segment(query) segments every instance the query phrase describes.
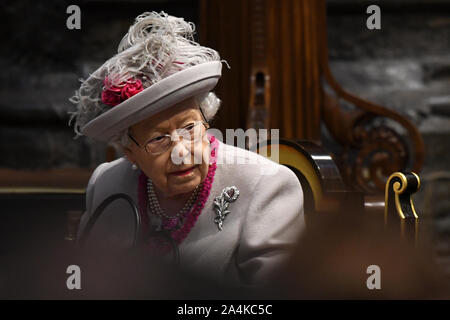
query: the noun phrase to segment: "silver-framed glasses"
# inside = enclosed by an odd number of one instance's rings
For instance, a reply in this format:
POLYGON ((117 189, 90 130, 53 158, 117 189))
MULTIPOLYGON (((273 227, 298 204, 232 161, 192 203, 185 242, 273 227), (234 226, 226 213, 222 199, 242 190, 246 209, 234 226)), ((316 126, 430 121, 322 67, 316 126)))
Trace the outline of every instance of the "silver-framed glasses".
POLYGON ((148 154, 153 155, 157 155, 161 154, 165 152, 171 147, 172 143, 182 140, 185 142, 193 144, 200 142, 206 134, 206 130, 208 127, 208 123, 201 121, 193 121, 187 125, 182 128, 176 129, 170 134, 161 134, 151 138, 142 145, 138 143, 136 139, 131 135, 130 131, 128 131, 128 137, 139 147, 144 149, 148 154))

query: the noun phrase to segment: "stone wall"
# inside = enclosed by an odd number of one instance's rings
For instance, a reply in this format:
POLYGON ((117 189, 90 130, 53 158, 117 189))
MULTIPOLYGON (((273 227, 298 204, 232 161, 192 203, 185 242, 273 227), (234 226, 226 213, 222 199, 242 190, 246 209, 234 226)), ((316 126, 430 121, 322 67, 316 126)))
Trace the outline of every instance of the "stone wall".
POLYGON ((104 161, 106 154, 106 146, 83 137, 74 141, 74 132, 68 125, 69 117, 68 112, 75 107, 68 101, 78 87, 80 78, 85 78, 105 61, 115 53, 119 41, 138 14, 147 11, 159 11, 164 10, 171 14, 181 16, 192 21, 198 21, 197 2, 179 0, 157 1, 100 1, 70 1, 64 0, 43 2, 18 0, 2 3, 2 15, 3 23, 0 32, 2 43, 0 50, 0 67, 2 71, 0 75, 0 135, 0 167, 19 169, 41 169, 67 167, 76 167, 91 168, 104 161), (69 30, 66 26, 66 8, 73 3, 79 5, 81 10, 81 30, 69 30))
POLYGON ((331 69, 338 82, 347 90, 362 97, 402 113, 415 123, 424 137, 426 150, 424 170, 421 174, 422 185, 420 191, 414 198, 423 226, 430 231, 438 252, 450 273, 450 169, 450 1, 403 1, 399 0, 381 1, 359 1, 329 0, 328 17, 328 31, 331 69), (366 6, 377 3, 381 9, 381 30, 370 30, 366 29, 366 6))

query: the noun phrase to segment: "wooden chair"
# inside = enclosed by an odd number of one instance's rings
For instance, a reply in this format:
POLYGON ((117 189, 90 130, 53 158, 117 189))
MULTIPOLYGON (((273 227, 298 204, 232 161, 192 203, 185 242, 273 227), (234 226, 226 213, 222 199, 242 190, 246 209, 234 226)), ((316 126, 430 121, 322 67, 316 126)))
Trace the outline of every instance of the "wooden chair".
POLYGON ((303 187, 306 225, 308 225, 337 214, 344 218, 351 219, 353 215, 364 215, 374 223, 391 227, 397 225, 402 236, 416 243, 418 239, 418 224, 419 218, 415 210, 411 196, 420 188, 420 180, 417 174, 397 172, 393 173, 386 183, 385 192, 385 199, 382 203, 384 215, 373 215, 367 210, 363 192, 353 190, 345 184, 335 163, 329 153, 316 143, 303 140, 282 140, 278 142, 265 141, 256 151, 273 159, 276 151, 279 163, 288 167, 296 174, 303 187))
POLYGON ((200 0, 200 42, 218 50, 231 66, 231 70, 224 70, 221 81, 216 89, 219 97, 224 97, 224 106, 219 113, 215 127, 224 130, 228 128, 278 128, 283 139, 279 142, 280 162, 292 168, 304 186, 311 217, 323 212, 355 210, 382 222, 398 223, 415 234, 417 219, 410 197, 419 187, 419 179, 416 173, 420 172, 424 159, 424 142, 416 127, 404 116, 392 110, 360 98, 342 88, 332 75, 328 62, 326 0, 200 0), (332 153, 326 152, 320 126, 325 126, 334 141, 332 153), (392 126, 378 124, 380 119, 394 122, 407 133, 406 139, 392 126), (344 102, 353 105, 353 110, 345 110, 341 107, 344 102), (353 210, 344 209, 349 202, 353 204, 353 210))

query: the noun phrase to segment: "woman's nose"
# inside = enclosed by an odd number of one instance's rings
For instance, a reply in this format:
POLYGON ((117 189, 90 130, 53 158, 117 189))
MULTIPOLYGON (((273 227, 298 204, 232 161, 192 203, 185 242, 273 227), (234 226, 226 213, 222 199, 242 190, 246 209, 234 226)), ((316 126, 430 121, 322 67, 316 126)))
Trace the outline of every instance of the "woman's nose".
POLYGON ((191 152, 185 142, 184 144, 182 139, 181 141, 175 142, 174 141, 174 146, 171 154, 172 160, 173 163, 178 165, 183 163, 188 164, 190 163, 190 154, 191 152))
MULTIPOLYGON (((186 150, 184 146, 182 147, 177 148, 179 149, 178 152, 179 157, 180 157, 184 158, 185 154, 185 150, 186 150)), ((183 145, 182 143, 178 143, 178 145, 183 145)))

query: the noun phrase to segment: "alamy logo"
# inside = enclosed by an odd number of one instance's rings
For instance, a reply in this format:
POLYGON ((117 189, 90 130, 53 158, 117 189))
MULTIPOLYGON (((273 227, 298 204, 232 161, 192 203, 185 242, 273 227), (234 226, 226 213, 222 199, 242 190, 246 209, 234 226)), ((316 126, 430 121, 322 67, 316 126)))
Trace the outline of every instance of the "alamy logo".
POLYGON ((80 290, 81 288, 81 270, 79 266, 75 265, 71 265, 67 267, 66 273, 71 275, 67 278, 66 285, 69 290, 73 290, 75 289, 80 290))
POLYGON ((367 278, 366 285, 369 290, 380 289, 381 289, 381 270, 379 266, 377 265, 370 265, 369 267, 368 265, 366 272, 371 275, 367 278))
MULTIPOLYGON (((241 149, 248 149, 254 151, 241 155, 237 153, 228 153, 223 157, 219 157, 215 160, 217 164, 252 164, 259 165, 264 158, 269 159, 274 162, 279 163, 279 129, 258 129, 250 128, 244 131, 243 129, 226 129, 225 140, 221 131, 217 129, 211 128, 206 131, 218 140, 227 144, 236 146, 241 149), (263 145, 267 141, 269 137, 271 142, 270 155, 265 148, 255 150, 258 145, 263 145)), ((207 149, 202 149, 198 143, 192 143, 192 141, 201 141, 201 131, 196 131, 193 138, 185 137, 182 139, 176 136, 171 136, 171 141, 178 142, 171 151, 171 159, 174 164, 179 165, 183 163, 188 164, 192 163, 191 155, 193 155, 193 160, 194 164, 201 164, 203 159, 207 159, 207 149)), ((279 167, 275 166, 269 167, 261 166, 260 171, 262 175, 275 175, 279 167)), ((207 141, 207 135, 204 135, 203 141, 207 141)))
POLYGON ((80 30, 81 28, 81 10, 79 6, 75 5, 71 5, 67 7, 66 12, 66 13, 71 15, 66 19, 66 25, 69 30, 71 30, 75 29, 80 30))
POLYGON ((369 30, 380 29, 381 29, 381 10, 379 6, 377 5, 371 5, 367 8, 366 13, 371 15, 366 19, 366 25, 369 30))

